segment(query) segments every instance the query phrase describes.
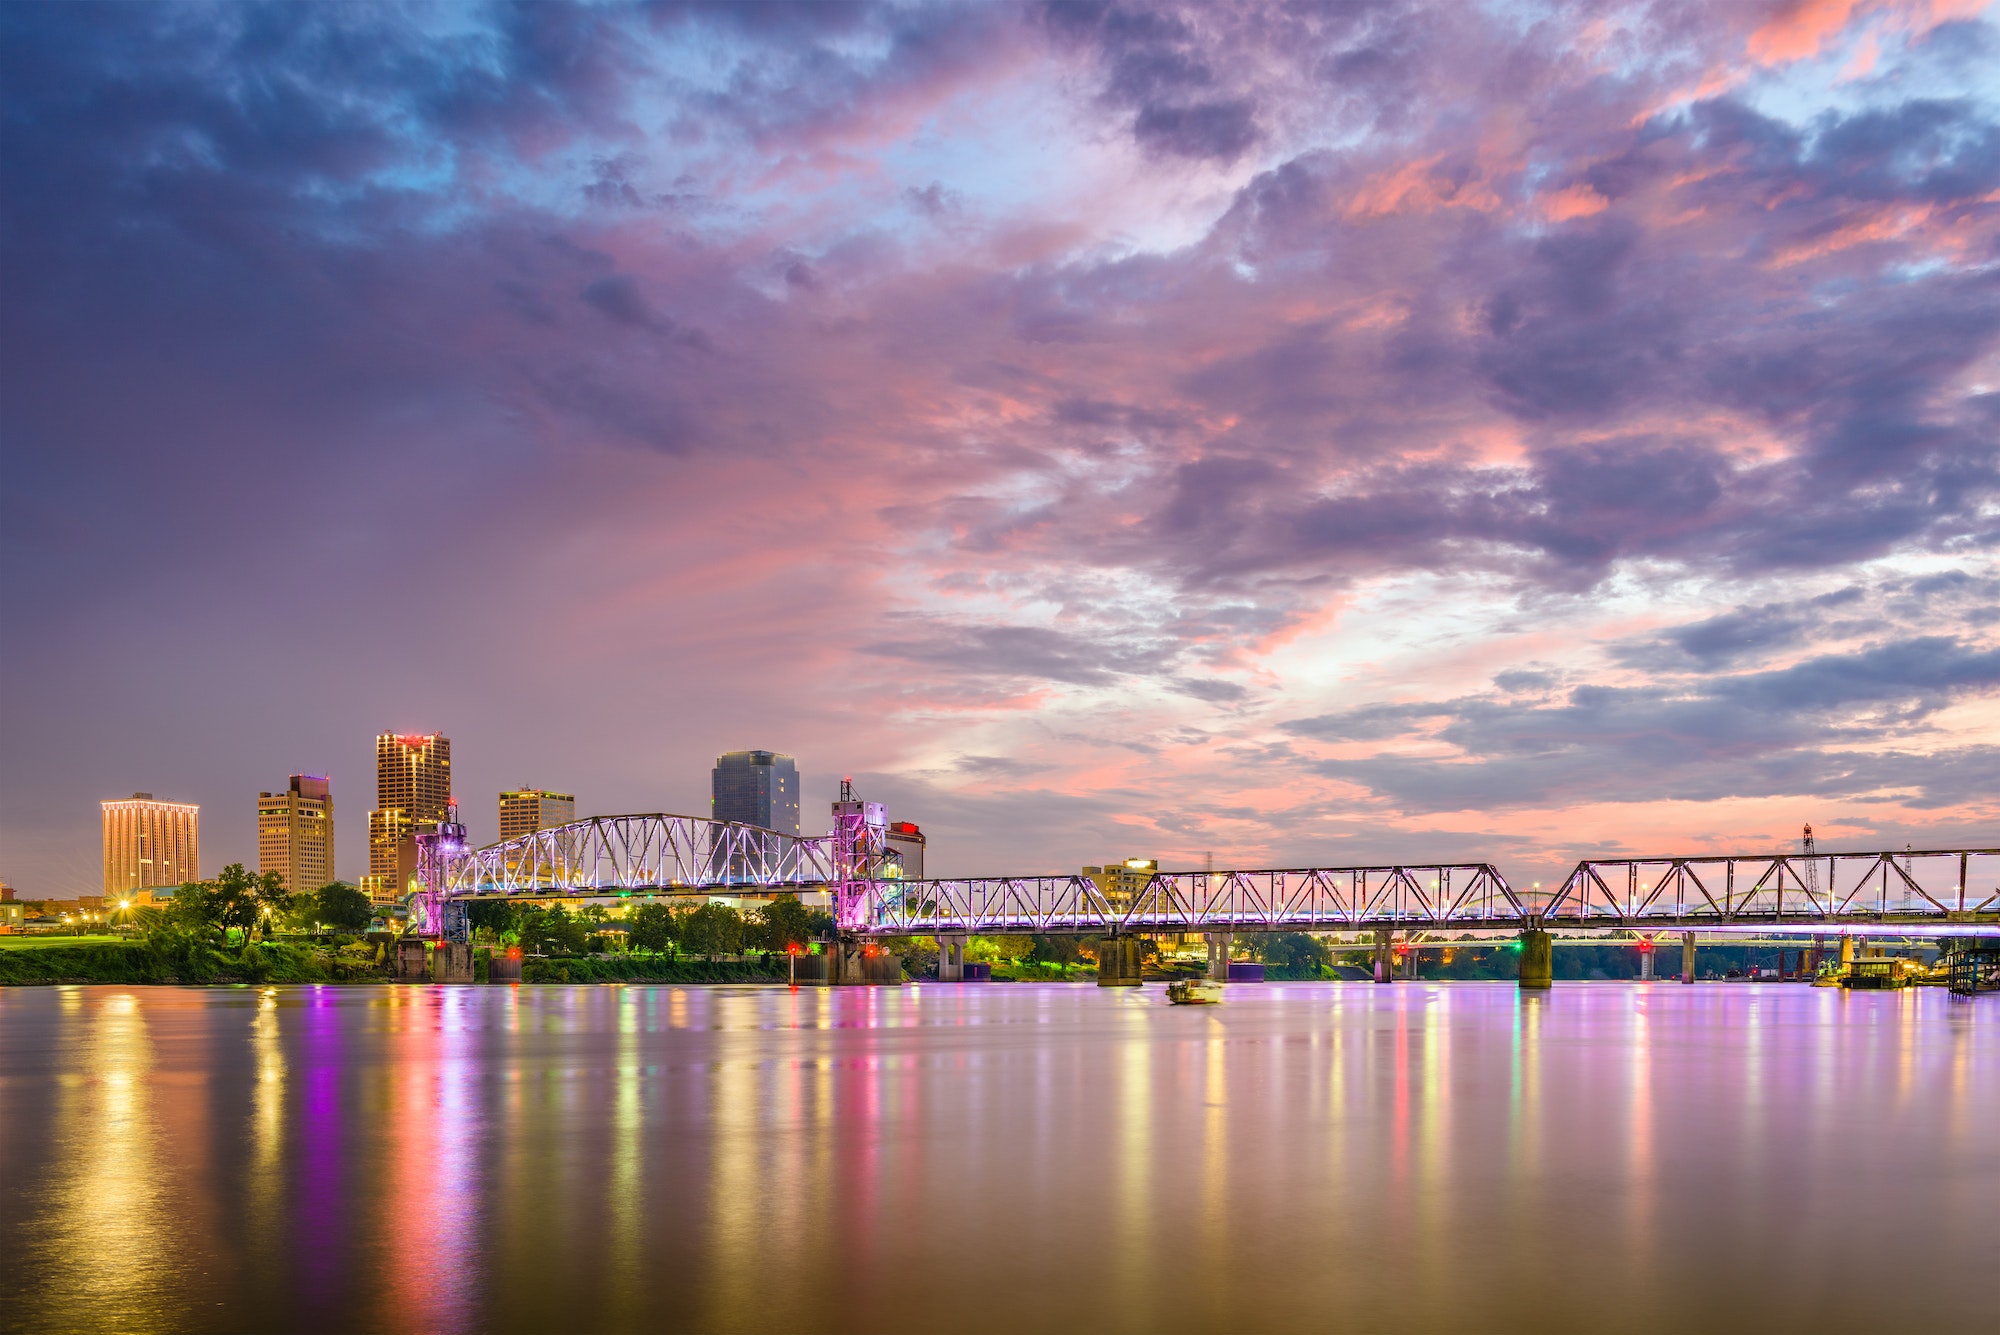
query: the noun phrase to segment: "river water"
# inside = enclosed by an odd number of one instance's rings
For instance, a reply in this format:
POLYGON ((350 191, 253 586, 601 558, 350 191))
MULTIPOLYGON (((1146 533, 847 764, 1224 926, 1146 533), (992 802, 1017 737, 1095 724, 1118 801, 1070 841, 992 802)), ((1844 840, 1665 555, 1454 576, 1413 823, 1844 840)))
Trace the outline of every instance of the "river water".
POLYGON ((0 989, 0 1327, 12 1330, 1209 1330, 1992 1329, 2000 1254, 2000 1000, 1767 985, 1563 984, 1540 998, 1501 984, 1237 985, 1221 1007, 1170 1008, 1160 994, 1060 984, 821 990, 707 986, 0 989))

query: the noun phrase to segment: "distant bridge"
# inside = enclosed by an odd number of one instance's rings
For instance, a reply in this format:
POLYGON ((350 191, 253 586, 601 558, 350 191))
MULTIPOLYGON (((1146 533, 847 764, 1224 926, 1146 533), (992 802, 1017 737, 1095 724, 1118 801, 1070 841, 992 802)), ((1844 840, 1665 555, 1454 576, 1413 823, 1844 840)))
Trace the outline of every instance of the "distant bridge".
POLYGON ((443 849, 426 877, 444 903, 517 896, 630 896, 827 891, 834 895, 843 927, 863 935, 996 934, 1139 934, 1304 931, 1517 931, 1532 927, 1666 930, 1731 926, 1828 931, 1882 925, 2000 927, 2000 849, 1934 849, 1858 853, 1584 860, 1551 897, 1522 896, 1493 865, 1481 862, 1157 873, 1129 894, 1084 874, 913 880, 888 875, 878 839, 852 817, 828 836, 801 838, 736 823, 665 814, 593 817, 474 850, 443 849))

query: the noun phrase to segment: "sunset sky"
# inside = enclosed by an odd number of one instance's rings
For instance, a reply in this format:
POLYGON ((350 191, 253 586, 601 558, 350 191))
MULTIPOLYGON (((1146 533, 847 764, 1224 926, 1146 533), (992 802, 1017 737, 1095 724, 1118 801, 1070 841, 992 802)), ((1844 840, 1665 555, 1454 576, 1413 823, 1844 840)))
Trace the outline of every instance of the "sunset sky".
POLYGON ((1052 871, 1127 855, 1240 867, 1488 857, 1519 883, 1559 875, 1580 853, 1770 851, 1813 823, 1825 848, 2000 842, 2000 8, 1965 2, 685 6, 15 5, 0 7, 1 874, 27 897, 96 891, 99 800, 142 791, 203 804, 203 872, 255 858, 255 796, 299 770, 332 776, 343 877, 363 874, 375 732, 445 731, 473 838, 496 838, 495 793, 519 783, 574 791, 580 813, 706 810, 713 755, 756 746, 797 756, 811 832, 843 774, 931 835, 934 874, 1052 871))

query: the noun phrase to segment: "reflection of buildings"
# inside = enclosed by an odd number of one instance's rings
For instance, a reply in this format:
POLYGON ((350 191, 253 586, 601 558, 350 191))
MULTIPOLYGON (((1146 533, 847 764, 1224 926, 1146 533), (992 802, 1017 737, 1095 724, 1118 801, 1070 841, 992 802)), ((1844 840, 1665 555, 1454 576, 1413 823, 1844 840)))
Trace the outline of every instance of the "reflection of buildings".
POLYGON ((103 889, 105 897, 118 900, 133 899, 141 905, 153 903, 153 888, 171 888, 200 879, 199 860, 198 805, 155 801, 150 793, 135 793, 130 800, 102 801, 103 855, 103 889))
POLYGON ((575 819, 575 799, 573 794, 523 788, 499 793, 499 838, 503 841, 539 830, 567 824, 575 819))
POLYGON ((903 879, 923 879, 925 875, 924 866, 926 839, 916 823, 901 821, 888 823, 887 832, 887 846, 890 853, 897 855, 903 879))
POLYGON ((314 890, 337 879, 334 867, 333 803, 327 777, 293 774, 287 790, 279 793, 259 792, 258 805, 259 872, 279 874, 287 891, 298 892, 314 890))
POLYGON ((407 891, 416 866, 415 834, 432 833, 445 818, 451 796, 450 741, 441 734, 401 735, 383 733, 377 737, 377 808, 369 814, 369 873, 361 885, 378 902, 394 899, 407 891))
POLYGON ((799 779, 793 757, 769 751, 753 750, 727 753, 717 758, 712 774, 712 816, 715 820, 738 822, 797 836, 800 830, 799 779))

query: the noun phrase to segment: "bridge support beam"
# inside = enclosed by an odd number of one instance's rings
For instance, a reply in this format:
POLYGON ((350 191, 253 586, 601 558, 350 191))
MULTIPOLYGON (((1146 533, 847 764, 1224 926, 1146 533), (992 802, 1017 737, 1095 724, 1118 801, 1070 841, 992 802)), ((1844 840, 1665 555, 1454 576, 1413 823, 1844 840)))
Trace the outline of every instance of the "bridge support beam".
POLYGON ((939 948, 938 981, 943 982, 962 982, 964 978, 965 951, 969 935, 962 933, 943 933, 936 937, 939 948))
POLYGON ((1233 946, 1233 932, 1211 932, 1206 934, 1208 957, 1208 976, 1210 980, 1219 983, 1228 983, 1229 967, 1233 946))
POLYGON ((1692 931, 1683 933, 1682 950, 1681 981, 1684 984, 1691 984, 1695 981, 1696 943, 1696 934, 1692 931))
POLYGON ((1531 927, 1522 931, 1520 945, 1519 988, 1523 990, 1543 990, 1551 988, 1553 979, 1553 960, 1552 937, 1547 931, 1531 927))
POLYGON ((1640 965, 1639 980, 1645 982, 1653 982, 1655 973, 1654 962, 1655 943, 1650 936, 1642 939, 1640 951, 1640 965))
POLYGON ((1102 937, 1098 947, 1098 987, 1138 987, 1142 985, 1143 941, 1138 937, 1123 935, 1102 937))
POLYGON ((1375 929, 1372 963, 1374 981, 1378 984, 1385 984, 1394 982, 1394 959, 1392 945, 1392 932, 1388 929, 1375 929))
POLYGON ((1856 958, 1855 938, 1851 935, 1843 934, 1840 939, 1840 963, 1843 973, 1847 972, 1856 958))

